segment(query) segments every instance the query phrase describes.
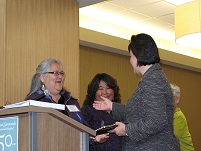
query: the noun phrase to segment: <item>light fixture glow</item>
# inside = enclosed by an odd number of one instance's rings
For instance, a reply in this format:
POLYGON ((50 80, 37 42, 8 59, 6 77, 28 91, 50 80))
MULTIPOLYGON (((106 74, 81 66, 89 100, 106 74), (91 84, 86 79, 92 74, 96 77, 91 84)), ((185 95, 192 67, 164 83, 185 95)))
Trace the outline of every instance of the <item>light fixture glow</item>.
POLYGON ((175 9, 175 34, 176 42, 177 44, 185 46, 194 48, 199 49, 201 50, 201 0, 197 0, 183 4, 179 6, 175 9))

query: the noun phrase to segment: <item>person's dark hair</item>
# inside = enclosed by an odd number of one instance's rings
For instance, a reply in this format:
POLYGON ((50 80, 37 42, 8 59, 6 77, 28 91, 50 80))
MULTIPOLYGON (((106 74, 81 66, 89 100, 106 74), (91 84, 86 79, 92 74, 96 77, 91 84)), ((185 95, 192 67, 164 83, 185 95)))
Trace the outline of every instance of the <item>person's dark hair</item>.
POLYGON ((119 93, 119 85, 118 87, 117 83, 116 79, 115 79, 111 76, 105 73, 99 73, 97 74, 96 74, 94 78, 92 80, 88 85, 87 94, 84 102, 83 105, 92 105, 94 101, 96 93, 96 92, 99 88, 99 85, 100 81, 104 81, 110 89, 111 88, 114 92, 114 100, 113 98, 112 102, 116 102, 121 103, 121 97, 119 93))
POLYGON ((153 38, 149 35, 143 33, 136 35, 132 35, 131 40, 128 46, 128 50, 130 53, 130 50, 137 59, 137 62, 139 66, 143 66, 152 64, 159 63, 160 61, 160 59, 158 49, 156 44, 153 38))

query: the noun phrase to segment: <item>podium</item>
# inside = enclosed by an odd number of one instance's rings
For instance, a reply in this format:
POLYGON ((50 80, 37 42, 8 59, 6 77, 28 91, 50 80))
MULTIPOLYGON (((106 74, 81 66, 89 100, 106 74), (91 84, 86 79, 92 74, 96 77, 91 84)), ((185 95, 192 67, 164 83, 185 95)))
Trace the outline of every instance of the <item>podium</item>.
POLYGON ((5 109, 0 110, 0 118, 14 117, 18 117, 18 151, 89 151, 89 136, 95 136, 95 131, 65 115, 57 110, 50 108, 28 106, 26 107, 21 107, 17 108, 5 109))

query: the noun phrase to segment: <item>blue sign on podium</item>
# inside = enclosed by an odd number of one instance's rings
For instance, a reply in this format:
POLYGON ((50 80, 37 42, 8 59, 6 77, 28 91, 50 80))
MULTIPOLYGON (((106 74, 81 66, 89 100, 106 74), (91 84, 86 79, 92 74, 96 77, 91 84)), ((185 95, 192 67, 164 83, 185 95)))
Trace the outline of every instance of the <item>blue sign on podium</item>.
POLYGON ((18 151, 18 116, 12 116, 14 117, 10 117, 0 118, 0 151, 18 151))

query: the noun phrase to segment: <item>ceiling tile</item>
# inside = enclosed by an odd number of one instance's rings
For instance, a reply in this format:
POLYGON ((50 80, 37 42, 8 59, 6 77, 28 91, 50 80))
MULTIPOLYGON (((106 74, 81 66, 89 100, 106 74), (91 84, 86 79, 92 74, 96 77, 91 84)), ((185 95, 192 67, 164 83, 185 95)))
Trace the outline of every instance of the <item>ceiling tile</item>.
POLYGON ((123 7, 128 9, 137 7, 153 3, 160 1, 162 0, 112 0, 107 2, 109 3, 123 7))
POLYGON ((115 14, 117 18, 117 19, 121 18, 125 20, 134 20, 132 21, 136 22, 148 19, 149 17, 150 19, 150 16, 144 15, 137 12, 135 12, 130 10, 126 10, 126 11, 119 12, 115 14))
POLYGON ((164 0, 177 6, 178 6, 185 3, 192 1, 194 0, 164 0))
POLYGON ((174 25, 174 14, 172 13, 173 14, 163 15, 165 16, 156 17, 156 19, 158 19, 168 23, 174 25))
POLYGON ((159 20, 152 18, 151 19, 145 20, 140 23, 142 23, 148 26, 152 26, 152 28, 159 29, 159 28, 163 28, 168 27, 173 25, 167 23, 160 20, 159 20))
POLYGON ((136 8, 132 9, 133 10, 140 13, 151 16, 152 17, 156 17, 165 15, 173 13, 175 8, 176 8, 176 6, 172 4, 168 3, 164 1, 159 1, 161 2, 158 2, 151 4, 136 8))

